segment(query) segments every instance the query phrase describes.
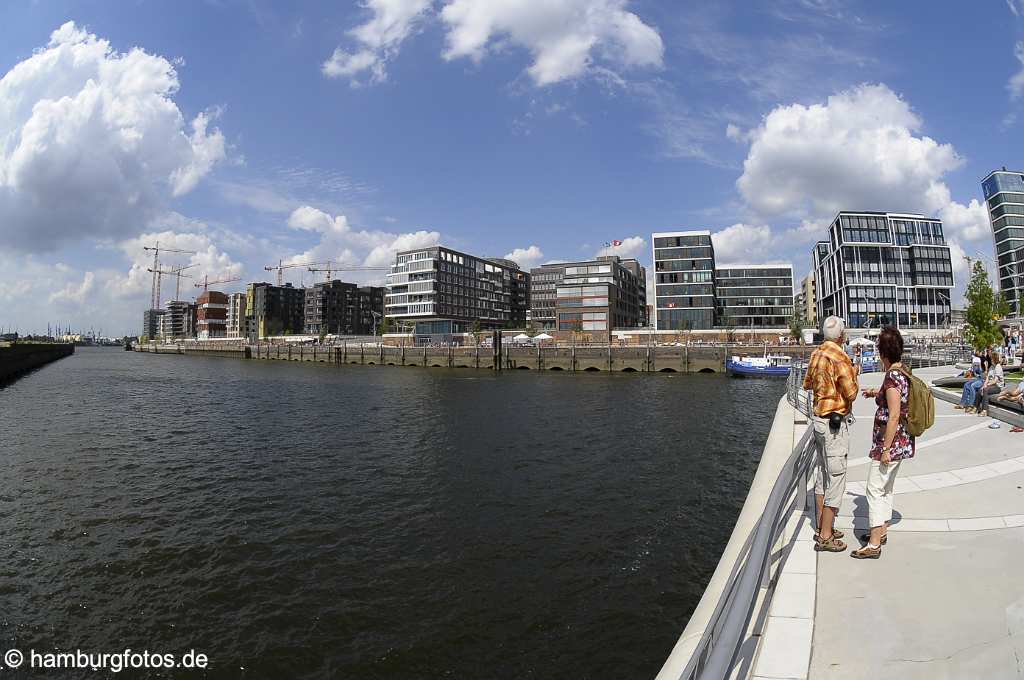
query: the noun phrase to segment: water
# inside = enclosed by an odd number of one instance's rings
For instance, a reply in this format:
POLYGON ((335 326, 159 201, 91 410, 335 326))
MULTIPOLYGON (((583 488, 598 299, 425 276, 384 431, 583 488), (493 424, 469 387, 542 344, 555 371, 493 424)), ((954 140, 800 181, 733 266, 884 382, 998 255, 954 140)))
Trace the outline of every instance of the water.
POLYGON ((539 373, 318 365, 140 354, 85 348, 0 390, 0 550, 0 649, 184 652, 194 648, 212 659, 206 672, 154 671, 133 677, 285 678, 653 678, 675 642, 716 564, 753 475, 784 383, 709 376, 539 373))

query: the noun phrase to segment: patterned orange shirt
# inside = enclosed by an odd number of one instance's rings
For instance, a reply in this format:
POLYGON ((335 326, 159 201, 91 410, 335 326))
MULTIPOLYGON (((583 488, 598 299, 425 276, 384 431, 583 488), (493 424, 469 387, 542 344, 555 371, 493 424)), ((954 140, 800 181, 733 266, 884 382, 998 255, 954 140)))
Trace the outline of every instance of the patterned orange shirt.
POLYGON ((857 376, 850 358, 836 342, 826 340, 813 352, 803 384, 804 389, 814 391, 814 415, 824 417, 833 412, 848 415, 857 396, 858 386, 857 376))

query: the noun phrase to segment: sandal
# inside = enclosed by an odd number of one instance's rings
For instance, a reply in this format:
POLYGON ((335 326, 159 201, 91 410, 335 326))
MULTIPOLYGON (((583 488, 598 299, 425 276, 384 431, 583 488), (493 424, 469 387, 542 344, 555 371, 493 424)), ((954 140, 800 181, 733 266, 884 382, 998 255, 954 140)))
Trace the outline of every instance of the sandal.
POLYGON ((961 404, 958 404, 953 407, 958 410, 963 410, 966 408, 965 406, 961 404))
MULTIPOLYGON (((865 544, 869 544, 870 534, 864 534, 857 536, 858 540, 865 544)), ((883 535, 880 541, 880 545, 887 545, 887 534, 883 535)))
POLYGON ((858 550, 851 552, 851 557, 858 559, 876 559, 880 558, 881 552, 881 546, 872 548, 865 546, 858 550))
POLYGON ((839 540, 834 535, 828 539, 823 540, 819 537, 815 537, 815 543, 814 550, 818 552, 842 552, 846 550, 847 546, 843 541, 839 540))

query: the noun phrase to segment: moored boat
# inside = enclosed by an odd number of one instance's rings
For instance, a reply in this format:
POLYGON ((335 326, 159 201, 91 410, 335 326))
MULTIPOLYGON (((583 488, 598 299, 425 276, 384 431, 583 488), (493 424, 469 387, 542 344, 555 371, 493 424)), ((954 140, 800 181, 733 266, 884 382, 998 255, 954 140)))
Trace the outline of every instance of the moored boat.
POLYGON ((726 362, 726 369, 729 374, 736 376, 772 376, 785 377, 789 375, 791 366, 791 357, 784 355, 767 355, 763 357, 742 357, 734 356, 726 362))

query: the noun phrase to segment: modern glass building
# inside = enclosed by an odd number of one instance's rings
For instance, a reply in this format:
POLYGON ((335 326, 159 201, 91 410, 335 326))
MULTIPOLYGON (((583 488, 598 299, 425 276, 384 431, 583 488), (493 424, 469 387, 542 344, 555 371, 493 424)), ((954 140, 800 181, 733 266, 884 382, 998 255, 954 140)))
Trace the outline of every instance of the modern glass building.
POLYGON ((592 260, 579 262, 546 264, 531 270, 531 320, 539 329, 549 331, 568 331, 577 330, 608 335, 613 328, 627 328, 642 327, 647 324, 646 299, 646 270, 636 259, 622 259, 617 256, 603 256, 592 260))
POLYGON ((385 315, 400 323, 413 324, 417 342, 450 341, 452 335, 470 332, 478 322, 481 329, 525 328, 530 292, 530 274, 520 270, 517 264, 507 259, 477 257, 441 246, 398 253, 387 277, 385 304, 385 315))
POLYGON ((714 327, 716 310, 714 253, 710 230, 662 232, 652 234, 653 258, 655 273, 655 291, 654 320, 656 330, 693 330, 710 329, 714 327))
POLYGON ((1009 171, 1004 168, 989 174, 981 183, 987 204, 998 268, 997 278, 1000 292, 1009 305, 1011 317, 1021 318, 1024 312, 1021 299, 1024 294, 1024 173, 1009 171))
POLYGON ((950 324, 950 293, 954 284, 950 248, 945 244, 942 221, 914 214, 840 211, 829 229, 829 240, 818 242, 813 251, 817 316, 820 320, 831 315, 842 317, 850 328, 871 328, 893 325, 903 328, 945 328, 950 324))
POLYGON ((715 293, 717 304, 717 325, 729 328, 786 328, 794 312, 794 293, 793 270, 791 265, 734 265, 715 268, 715 293))

